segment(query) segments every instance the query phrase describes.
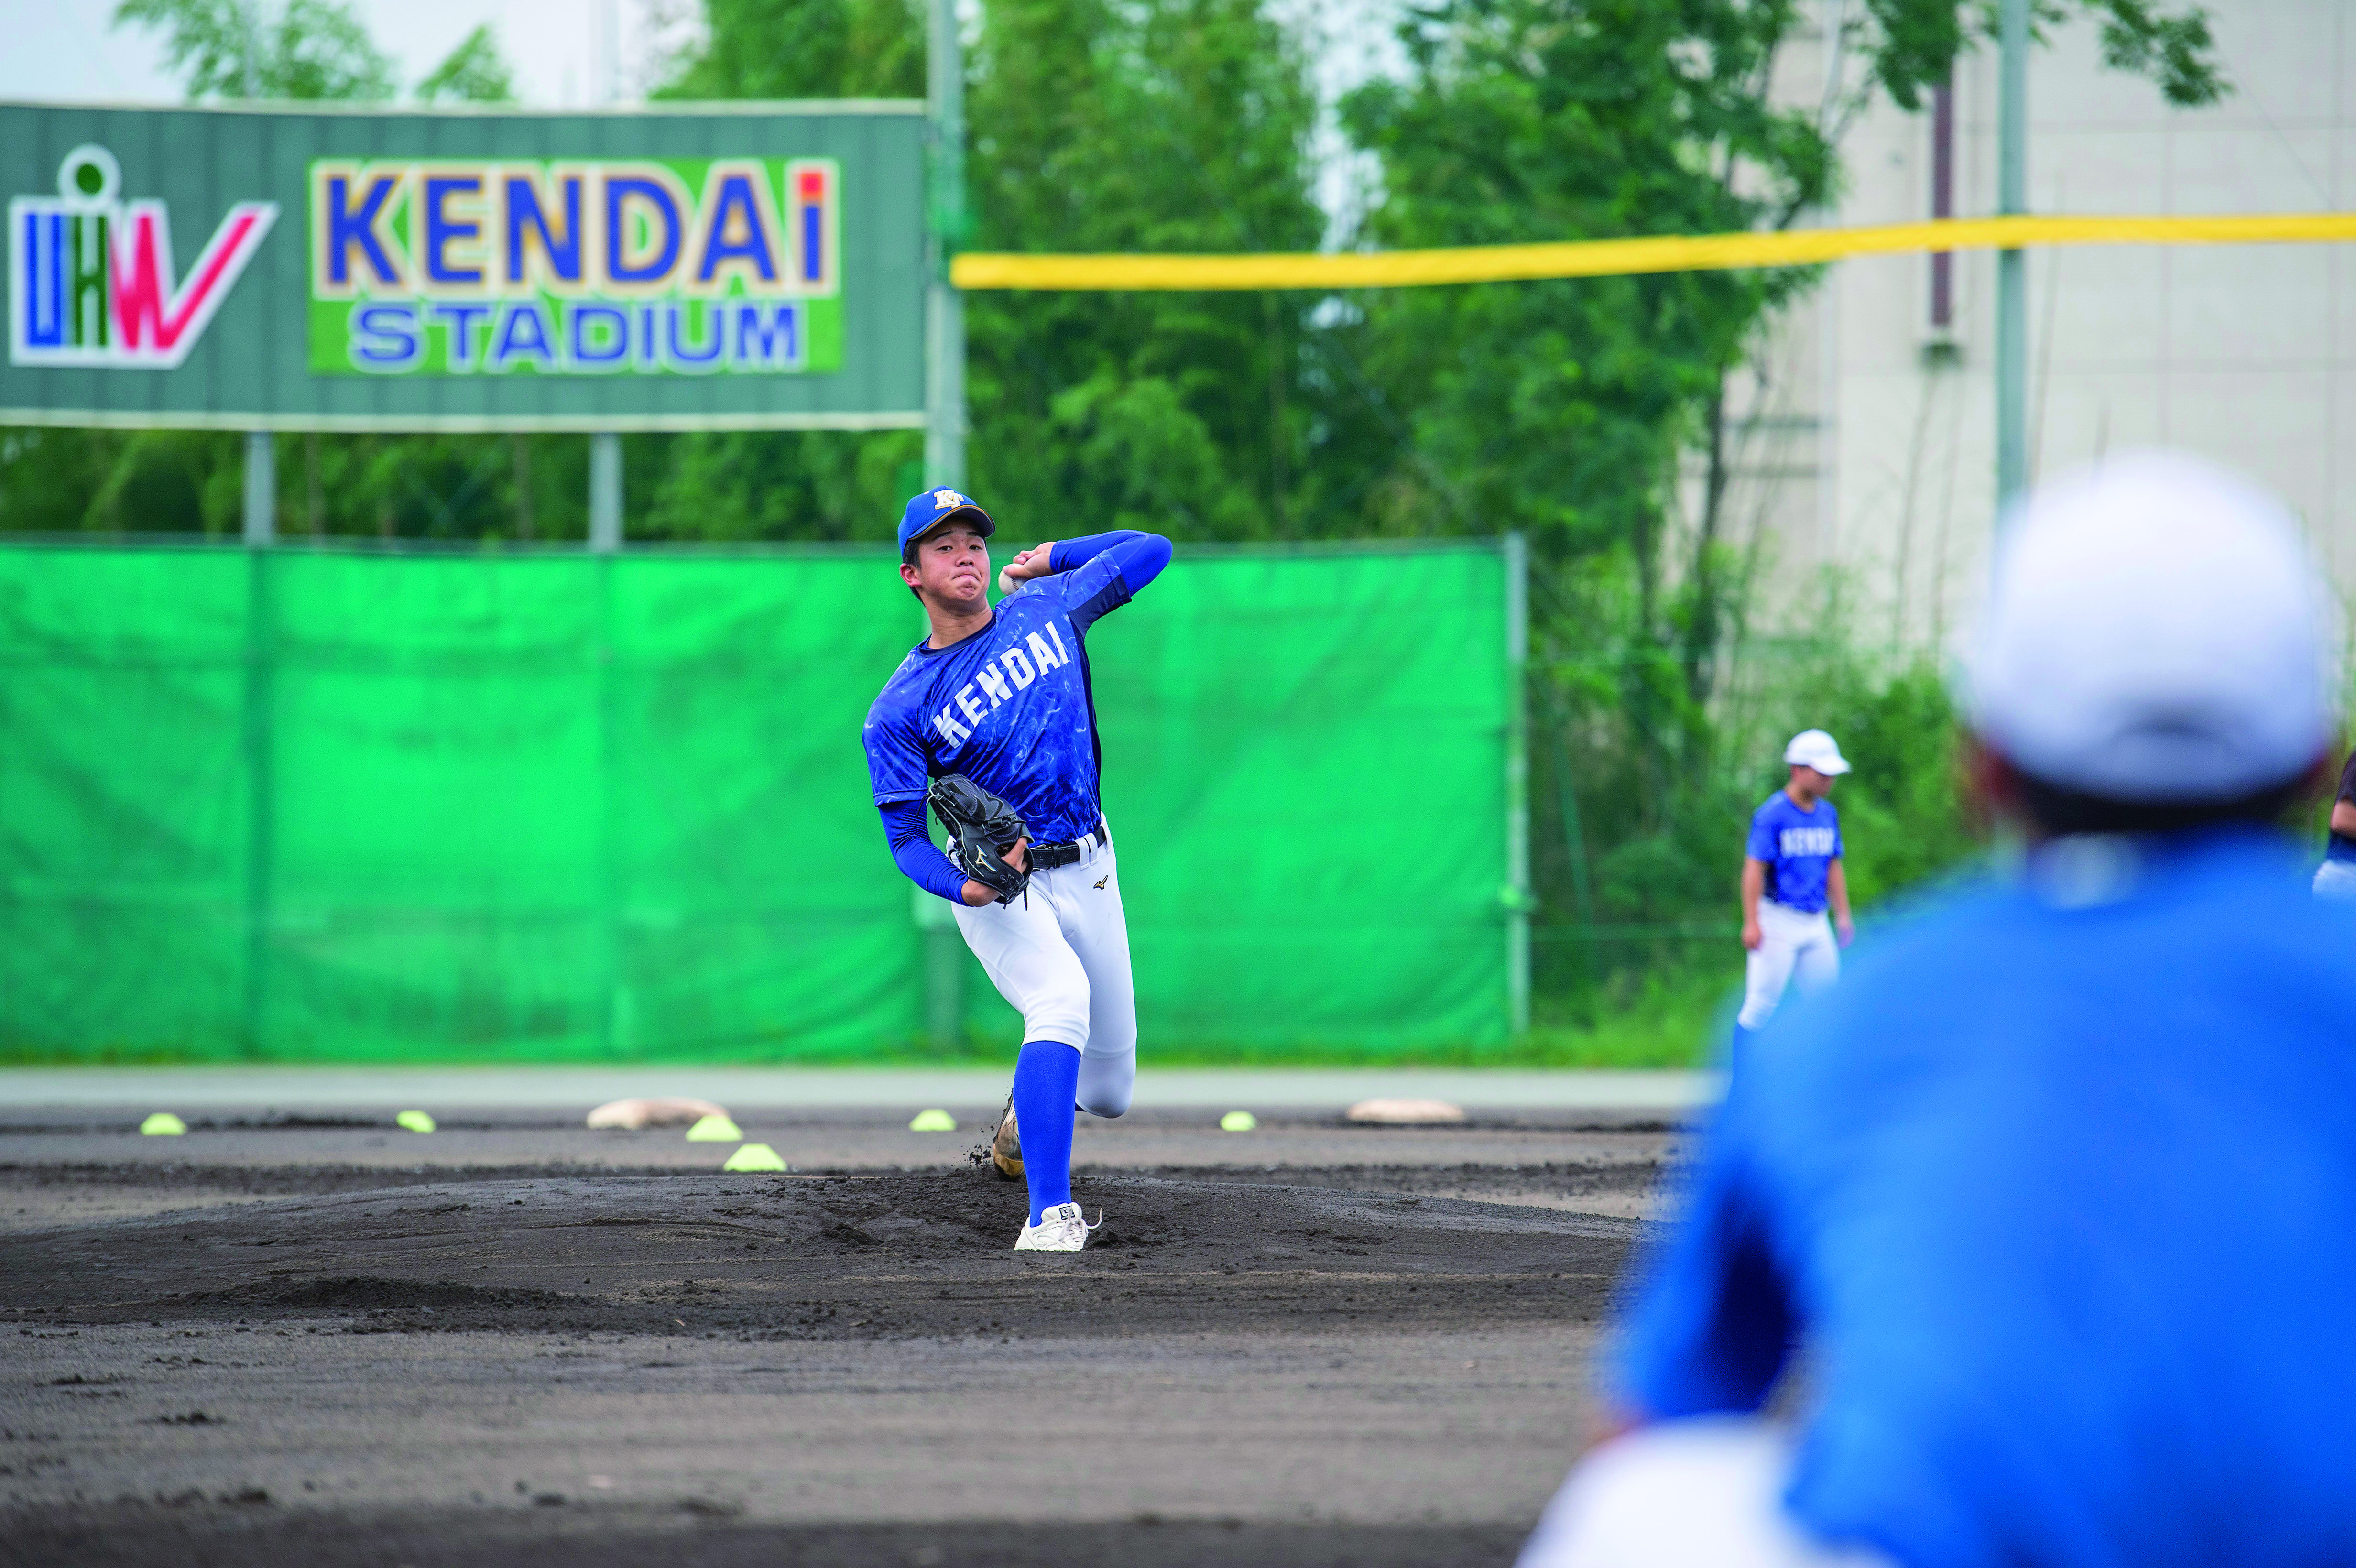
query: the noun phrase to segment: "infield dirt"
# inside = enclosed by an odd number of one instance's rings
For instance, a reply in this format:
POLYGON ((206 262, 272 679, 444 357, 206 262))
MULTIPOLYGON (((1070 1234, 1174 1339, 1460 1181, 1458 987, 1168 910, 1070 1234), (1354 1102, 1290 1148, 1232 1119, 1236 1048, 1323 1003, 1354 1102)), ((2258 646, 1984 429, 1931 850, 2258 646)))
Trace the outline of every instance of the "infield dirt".
MULTIPOLYGON (((502 1146, 536 1161, 554 1133, 493 1129, 399 1168, 335 1158, 357 1129, 224 1129, 164 1154, 88 1129, 16 1127, 0 1135, 0 1316, 16 1349, 0 1381, 0 1563, 341 1564, 739 1563, 1505 1563, 1580 1445, 1595 1336, 1666 1151, 1657 1130, 1516 1127, 1423 1139, 1318 1126, 1250 1144, 1251 1163, 1084 1168, 1075 1196, 1108 1221, 1089 1252, 1067 1257, 1012 1253, 1022 1190, 945 1158, 924 1168, 775 1177, 614 1164, 629 1147, 606 1143, 594 1162, 495 1164, 502 1146), (1510 1149, 1511 1161, 1430 1157, 1510 1149)), ((1196 1153, 1148 1126, 1136 1153, 1196 1153)))

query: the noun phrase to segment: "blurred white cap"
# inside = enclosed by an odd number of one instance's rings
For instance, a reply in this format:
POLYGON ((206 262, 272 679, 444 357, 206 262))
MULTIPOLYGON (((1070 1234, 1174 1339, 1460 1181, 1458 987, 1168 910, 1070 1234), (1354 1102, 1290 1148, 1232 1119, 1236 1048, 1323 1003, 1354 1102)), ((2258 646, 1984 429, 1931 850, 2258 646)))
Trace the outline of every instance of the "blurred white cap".
POLYGON ((1964 671, 1964 707, 1980 735, 2017 766, 2052 785, 2112 799, 2151 804, 2226 801, 2288 782, 2324 752, 2333 736, 2338 614, 2294 519, 2277 501, 2229 473, 2187 455, 2153 452, 2124 455, 2041 486, 2008 513, 1996 554, 1990 592, 1964 671))
POLYGON ((1850 764, 1842 757, 1833 738, 1822 730, 1811 729, 1795 735, 1787 746, 1783 758, 1785 764, 1804 765, 1828 776, 1837 776, 1850 772, 1850 764))

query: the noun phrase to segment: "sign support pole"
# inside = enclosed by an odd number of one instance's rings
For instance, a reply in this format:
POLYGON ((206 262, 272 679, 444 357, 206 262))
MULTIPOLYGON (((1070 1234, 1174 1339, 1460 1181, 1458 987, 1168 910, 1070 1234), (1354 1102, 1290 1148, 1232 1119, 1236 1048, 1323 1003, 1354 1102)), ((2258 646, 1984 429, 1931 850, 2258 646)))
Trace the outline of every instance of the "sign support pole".
MULTIPOLYGON (((929 166, 926 236, 925 484, 963 490, 966 485, 965 329, 961 296, 948 280, 952 253, 964 234, 962 51, 955 0, 929 0, 927 76, 929 166)), ((926 981, 924 1029, 934 1050, 951 1051, 962 1039, 968 962, 963 940, 948 906, 931 894, 916 889, 912 912, 922 944, 926 981)))
POLYGON ((962 59, 955 0, 930 0, 928 14, 928 97, 932 161, 927 236, 926 482, 962 489, 966 483, 965 332, 961 296, 948 281, 949 261, 964 233, 962 59))
POLYGON ((268 431, 254 431, 246 434, 243 468, 242 541, 250 547, 266 547, 276 542, 276 505, 273 437, 268 431))
MULTIPOLYGON (((1998 515, 2026 487, 2027 347, 2026 253, 2017 247, 1998 252, 1997 343, 1997 490, 1998 515)), ((2000 25, 1999 208, 2003 215, 2025 214, 2027 208, 2026 171, 2027 66, 2029 43, 2029 0, 2003 0, 2000 25)))
POLYGON ((618 435, 613 432, 596 432, 590 436, 589 548, 593 552, 611 554, 620 549, 624 536, 622 494, 622 451, 618 435))

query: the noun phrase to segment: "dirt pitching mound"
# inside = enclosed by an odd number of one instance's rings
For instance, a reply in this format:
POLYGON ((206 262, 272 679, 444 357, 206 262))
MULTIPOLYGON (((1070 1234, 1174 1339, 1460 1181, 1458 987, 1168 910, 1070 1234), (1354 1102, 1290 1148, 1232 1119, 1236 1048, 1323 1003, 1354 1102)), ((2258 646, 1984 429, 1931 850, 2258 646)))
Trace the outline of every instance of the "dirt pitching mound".
POLYGON ((556 1293, 538 1290, 490 1289, 461 1284, 391 1279, 375 1276, 332 1276, 292 1285, 253 1289, 230 1294, 278 1307, 370 1310, 412 1307, 545 1308, 564 1304, 566 1298, 556 1293))
POLYGON ((1086 1253, 1056 1256, 1012 1252, 1024 1212, 1021 1188, 969 1172, 926 1172, 817 1178, 693 1174, 495 1177, 350 1190, 110 1221, 0 1238, 0 1314, 35 1324, 336 1318, 345 1328, 724 1333, 755 1338, 884 1339, 926 1335, 1042 1336, 1221 1328, 1323 1330, 1347 1325, 1419 1327, 1595 1318, 1638 1228, 1632 1222, 1534 1208, 1348 1189, 1097 1173, 1076 1179, 1074 1196, 1107 1222, 1086 1253))

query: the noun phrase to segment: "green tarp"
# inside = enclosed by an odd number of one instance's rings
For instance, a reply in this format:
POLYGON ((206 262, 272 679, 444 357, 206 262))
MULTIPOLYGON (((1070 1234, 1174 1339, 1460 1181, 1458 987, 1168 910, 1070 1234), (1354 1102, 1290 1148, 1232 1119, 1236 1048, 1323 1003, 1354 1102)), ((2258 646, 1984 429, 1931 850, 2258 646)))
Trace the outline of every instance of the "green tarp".
MULTIPOLYGON (((926 1028, 926 944, 917 896, 888 860, 858 741, 866 704, 924 627, 886 553, 385 555, 287 549, 0 548, 0 1054, 23 1057, 423 1061, 851 1060, 916 1045, 926 1028)), ((1405 1048, 1502 1040, 1507 1025, 1505 562, 1492 546, 1404 551, 1184 551, 1160 581, 1090 635, 1110 819, 1122 859, 1145 1049, 1405 1048)), ((962 958, 969 1029, 1012 1045, 1020 1030, 970 958, 962 958)))

